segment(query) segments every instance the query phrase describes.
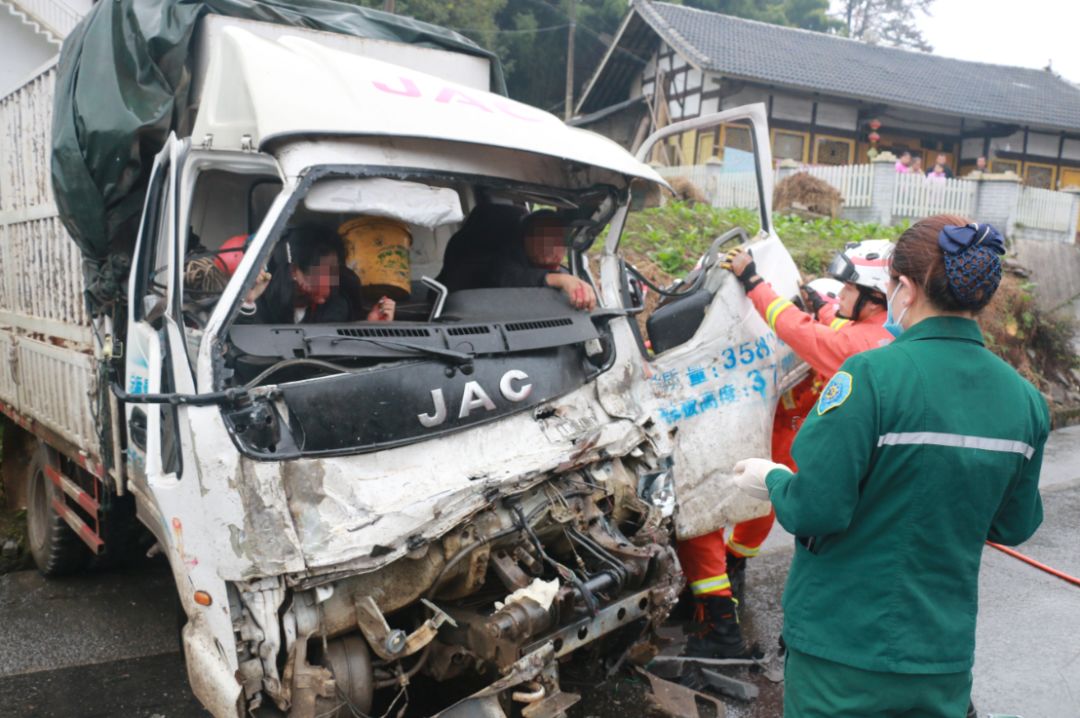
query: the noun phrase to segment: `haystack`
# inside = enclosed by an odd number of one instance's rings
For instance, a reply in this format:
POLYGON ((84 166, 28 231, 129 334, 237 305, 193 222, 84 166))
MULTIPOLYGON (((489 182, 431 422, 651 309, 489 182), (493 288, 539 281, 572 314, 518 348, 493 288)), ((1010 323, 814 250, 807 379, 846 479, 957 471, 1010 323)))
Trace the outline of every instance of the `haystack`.
POLYGON ((776 183, 773 200, 773 212, 787 214, 803 214, 808 213, 837 218, 843 201, 842 195, 830 184, 805 172, 799 172, 776 183))
POLYGON ((705 195, 694 183, 687 178, 677 176, 669 179, 668 181, 675 193, 676 198, 691 205, 707 202, 705 195))

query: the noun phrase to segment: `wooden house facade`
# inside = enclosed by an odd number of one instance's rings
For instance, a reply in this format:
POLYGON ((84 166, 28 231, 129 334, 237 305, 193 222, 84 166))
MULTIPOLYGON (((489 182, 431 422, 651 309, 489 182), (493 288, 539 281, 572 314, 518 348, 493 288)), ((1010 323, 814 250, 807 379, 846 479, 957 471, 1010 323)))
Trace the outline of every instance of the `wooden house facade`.
MULTIPOLYGON (((653 129, 680 120, 760 101, 768 107, 773 157, 811 164, 858 164, 866 162, 872 146, 898 155, 905 150, 923 158, 923 168, 930 168, 940 152, 959 176, 974 168, 978 156, 988 157, 991 172, 1015 171, 1030 186, 1054 189, 1080 185, 1080 89, 1049 71, 962 61, 911 51, 877 46, 825 34, 777 26, 650 0, 633 0, 609 52, 586 84, 571 123, 601 132, 632 149, 653 129)), ((722 159, 726 148, 751 149, 748 129, 733 125, 706 132, 685 133, 666 148, 667 156, 656 158, 668 164, 700 164, 713 157, 722 159)))

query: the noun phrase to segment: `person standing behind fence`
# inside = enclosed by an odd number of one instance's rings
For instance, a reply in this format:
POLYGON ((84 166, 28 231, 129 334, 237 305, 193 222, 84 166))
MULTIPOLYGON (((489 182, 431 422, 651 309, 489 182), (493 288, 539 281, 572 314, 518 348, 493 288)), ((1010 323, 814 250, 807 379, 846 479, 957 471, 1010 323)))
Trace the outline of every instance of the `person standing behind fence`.
POLYGON ((912 155, 910 151, 905 150, 901 154, 895 165, 895 168, 898 173, 906 174, 911 172, 912 155))
POLYGON ((948 157, 943 153, 938 153, 935 160, 935 164, 932 169, 927 172, 927 176, 937 172, 940 170, 946 179, 950 179, 954 178, 954 174, 948 163, 948 157))
POLYGON ((903 332, 888 346, 851 357, 823 390, 816 408, 797 435, 793 449, 797 473, 760 457, 736 464, 736 484, 749 495, 771 500, 779 523, 798 538, 783 598, 785 639, 788 649, 785 671, 784 718, 919 716, 923 718, 960 718, 970 706, 980 560, 986 540, 1017 546, 1032 536, 1044 517, 1037 484, 1050 425, 1048 408, 1039 391, 985 347, 975 316, 989 303, 1001 280, 1004 240, 993 227, 945 214, 919 221, 900 236, 889 265, 888 299, 890 323, 903 332))

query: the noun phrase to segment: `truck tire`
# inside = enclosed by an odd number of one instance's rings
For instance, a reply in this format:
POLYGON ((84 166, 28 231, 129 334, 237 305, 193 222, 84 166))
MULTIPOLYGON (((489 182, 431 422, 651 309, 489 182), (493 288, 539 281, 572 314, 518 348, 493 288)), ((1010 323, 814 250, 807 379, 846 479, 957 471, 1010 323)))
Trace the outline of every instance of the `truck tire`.
POLYGON ((40 441, 27 470, 27 529, 29 548, 40 573, 47 577, 68 575, 85 568, 91 555, 90 551, 77 535, 51 505, 53 497, 60 493, 45 472, 46 465, 59 470, 56 454, 46 445, 40 441))

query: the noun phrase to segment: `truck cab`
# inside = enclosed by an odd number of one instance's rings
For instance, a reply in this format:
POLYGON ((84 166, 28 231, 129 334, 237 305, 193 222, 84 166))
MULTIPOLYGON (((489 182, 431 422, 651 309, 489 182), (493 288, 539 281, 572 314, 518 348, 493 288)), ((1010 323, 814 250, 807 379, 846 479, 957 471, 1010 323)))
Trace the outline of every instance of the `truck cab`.
MULTIPOLYGON (((182 637, 192 690, 213 715, 347 715, 407 707, 408 715, 558 715, 578 699, 561 688, 560 673, 601 679, 628 660, 641 660, 683 585, 673 543, 767 512, 768 505, 739 494, 730 482, 731 467, 740 457, 767 456, 776 399, 806 371, 755 312, 718 257, 731 246, 751 244, 761 273, 785 296, 795 296, 799 275, 770 222, 771 166, 764 107, 752 106, 672 125, 648 139, 636 158, 612 142, 488 90, 475 67, 448 79, 434 56, 392 62, 319 33, 211 18, 205 21, 198 106, 190 136, 170 136, 152 171, 129 281, 118 404, 123 427, 124 488, 135 496, 136 513, 170 561, 185 615, 182 637), (635 318, 643 311, 640 282, 621 255, 620 237, 637 198, 667 184, 645 161, 674 134, 724 124, 741 124, 754 140, 744 173, 759 229, 718 236, 692 277, 667 291, 666 304, 648 319, 651 347, 635 318), (286 278, 294 263, 288 237, 301 226, 341 238, 338 283, 347 268, 363 284, 388 260, 398 271, 394 322, 369 321, 362 311, 322 322, 298 310, 291 321, 253 319, 246 300, 264 272, 286 278), (593 311, 578 310, 554 287, 505 285, 498 261, 521 240, 521 218, 542 207, 566 224, 564 272, 589 285, 599 300, 593 311), (397 234, 371 231, 371 218, 391 223, 397 234)), ((354 303, 365 308, 380 297, 361 286, 354 303)))

